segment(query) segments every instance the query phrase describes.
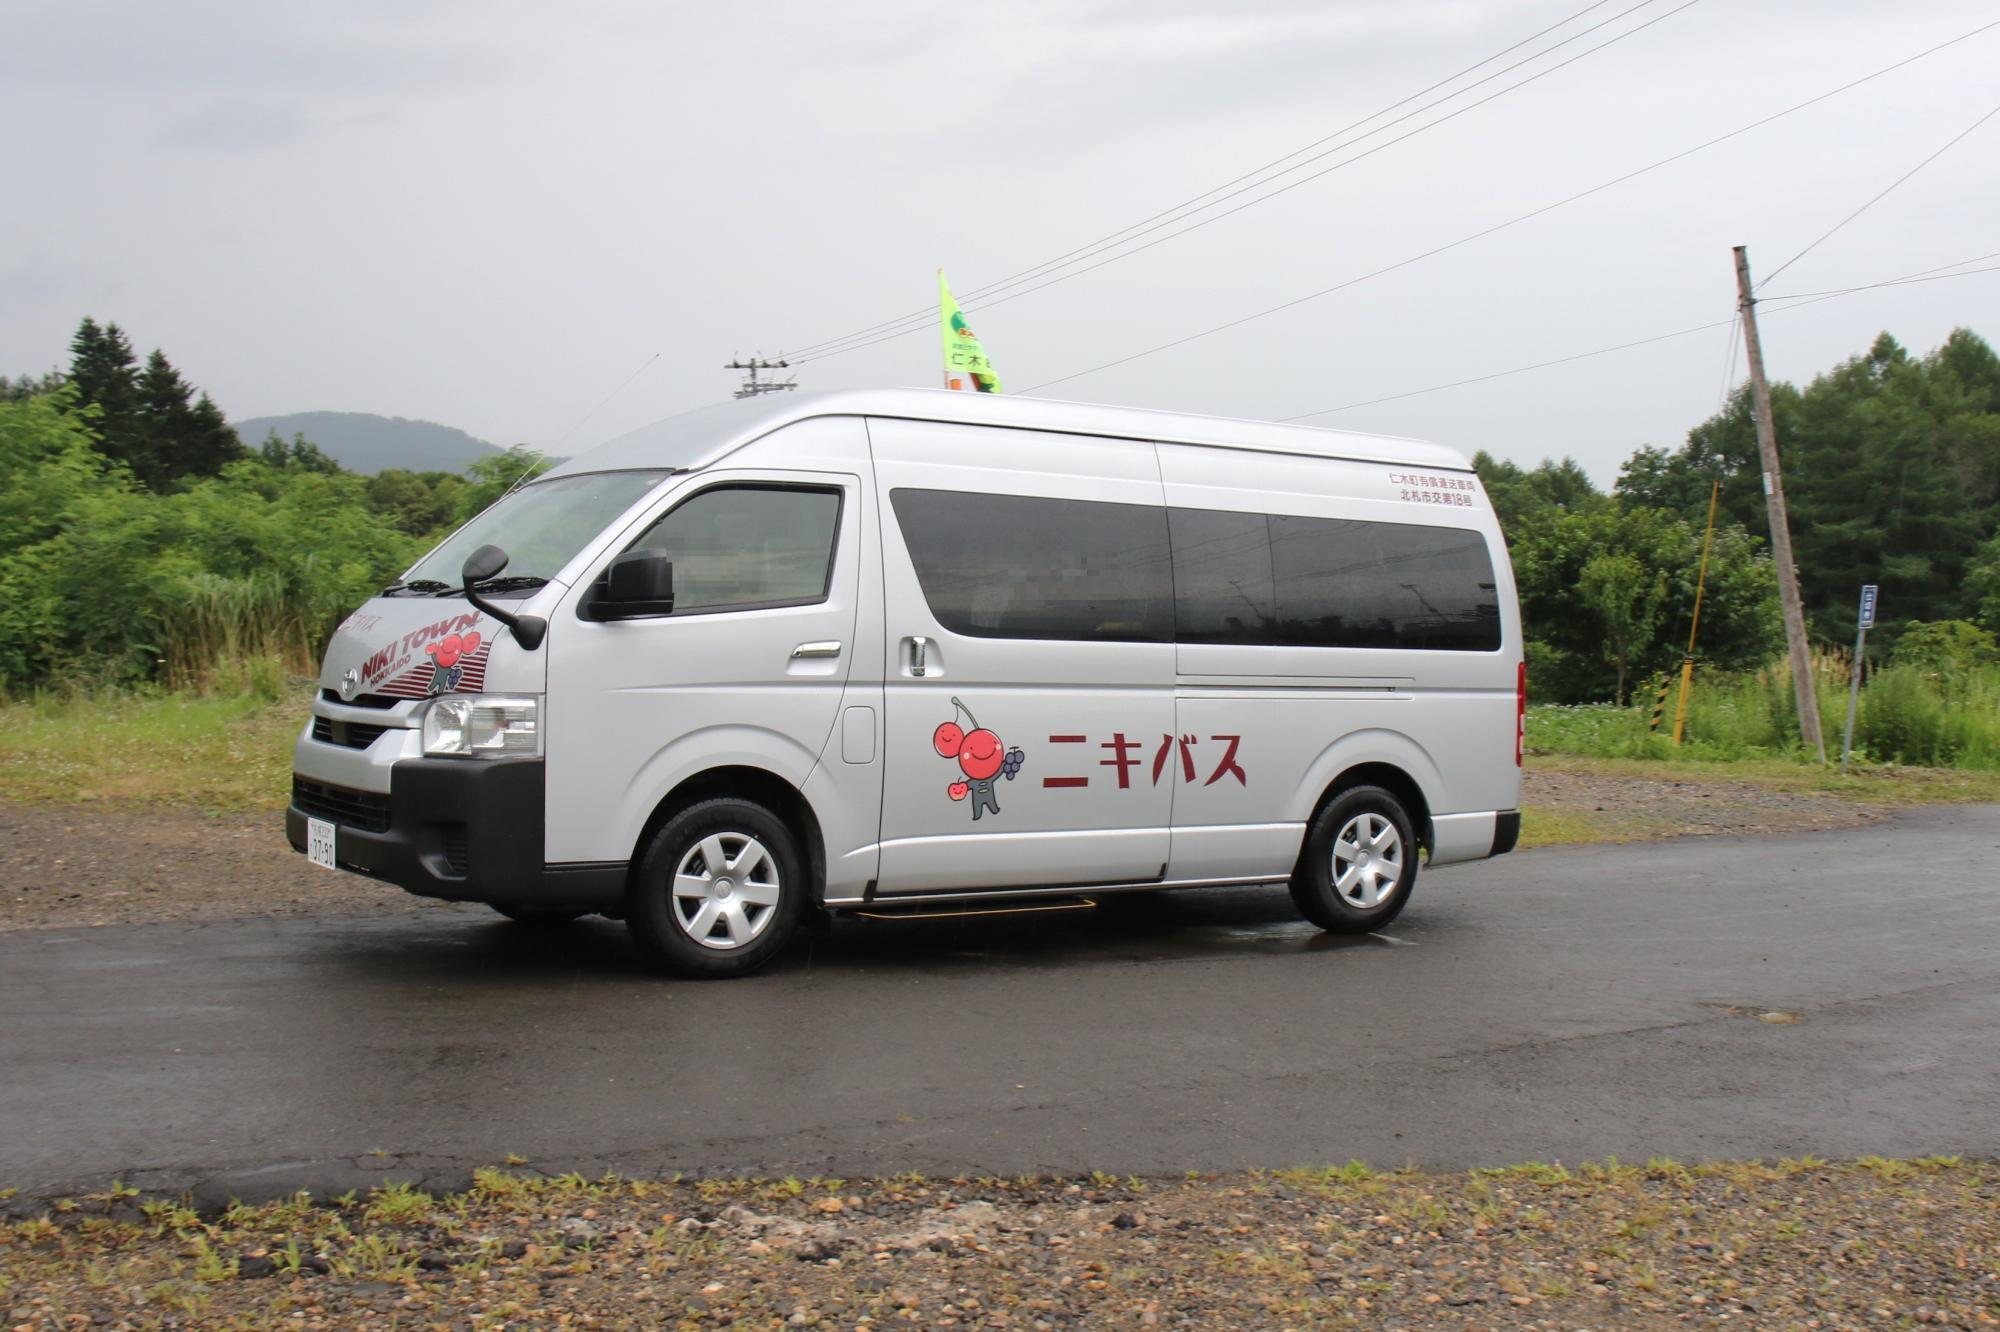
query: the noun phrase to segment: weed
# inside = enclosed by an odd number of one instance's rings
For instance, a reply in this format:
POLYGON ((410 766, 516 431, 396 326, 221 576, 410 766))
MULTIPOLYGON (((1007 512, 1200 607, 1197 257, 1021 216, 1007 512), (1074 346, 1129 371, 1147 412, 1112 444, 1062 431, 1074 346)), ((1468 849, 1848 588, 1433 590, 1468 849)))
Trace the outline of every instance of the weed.
POLYGON ((428 1216, 435 1201, 429 1194, 415 1189, 406 1183, 398 1181, 376 1190, 372 1193, 364 1210, 365 1218, 372 1223, 400 1223, 416 1221, 428 1216))
POLYGON ((205 1235, 198 1235, 193 1240, 194 1278, 198 1281, 212 1283, 234 1279, 238 1273, 237 1260, 232 1256, 226 1256, 215 1249, 205 1235))

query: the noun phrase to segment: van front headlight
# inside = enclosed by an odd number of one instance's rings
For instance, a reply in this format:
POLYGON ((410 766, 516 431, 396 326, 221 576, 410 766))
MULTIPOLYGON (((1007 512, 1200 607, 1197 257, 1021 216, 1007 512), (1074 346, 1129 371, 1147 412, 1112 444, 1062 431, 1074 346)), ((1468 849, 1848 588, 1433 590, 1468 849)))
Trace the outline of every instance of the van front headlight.
POLYGON ((433 699, 423 713, 423 752, 428 756, 495 757, 509 755, 540 755, 542 751, 538 698, 530 696, 448 695, 433 699))

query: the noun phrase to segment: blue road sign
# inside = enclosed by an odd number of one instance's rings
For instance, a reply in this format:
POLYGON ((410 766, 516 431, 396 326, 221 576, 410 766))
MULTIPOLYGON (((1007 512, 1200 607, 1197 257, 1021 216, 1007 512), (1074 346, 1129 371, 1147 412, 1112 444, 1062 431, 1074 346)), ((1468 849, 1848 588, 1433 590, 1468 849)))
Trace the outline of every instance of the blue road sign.
POLYGON ((1862 586, 1859 613, 1859 627, 1863 629, 1872 628, 1876 620, 1877 599, 1878 587, 1872 584, 1862 586))

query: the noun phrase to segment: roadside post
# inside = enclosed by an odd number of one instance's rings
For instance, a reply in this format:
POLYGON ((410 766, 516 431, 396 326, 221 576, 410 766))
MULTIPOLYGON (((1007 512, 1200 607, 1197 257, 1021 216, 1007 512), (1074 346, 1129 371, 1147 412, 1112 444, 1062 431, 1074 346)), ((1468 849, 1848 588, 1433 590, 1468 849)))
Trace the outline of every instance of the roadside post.
POLYGON ((1860 596, 1857 637, 1851 670, 1850 694, 1841 759, 1841 770, 1844 775, 1848 768, 1856 717, 1866 635, 1875 622, 1877 607, 1878 585, 1863 585, 1860 596))

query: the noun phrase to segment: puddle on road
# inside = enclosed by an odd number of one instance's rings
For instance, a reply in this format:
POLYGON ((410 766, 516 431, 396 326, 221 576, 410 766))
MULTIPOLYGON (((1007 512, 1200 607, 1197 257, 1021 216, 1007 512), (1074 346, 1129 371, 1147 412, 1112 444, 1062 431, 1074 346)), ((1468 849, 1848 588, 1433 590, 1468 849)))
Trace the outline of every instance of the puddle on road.
POLYGON ((1096 909, 1037 917, 994 915, 946 920, 843 921, 813 951, 812 965, 950 962, 1071 966, 1115 961, 1134 962, 1175 961, 1250 955, 1282 955, 1419 946, 1403 934, 1340 935, 1327 933, 1299 918, 1284 890, 1253 889, 1236 891, 1105 898, 1096 909))

